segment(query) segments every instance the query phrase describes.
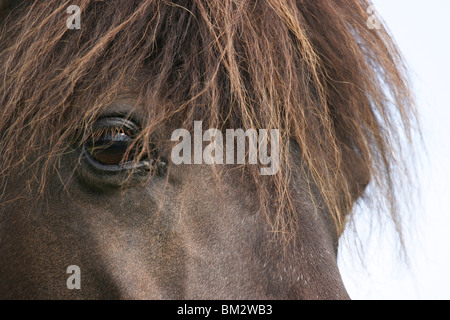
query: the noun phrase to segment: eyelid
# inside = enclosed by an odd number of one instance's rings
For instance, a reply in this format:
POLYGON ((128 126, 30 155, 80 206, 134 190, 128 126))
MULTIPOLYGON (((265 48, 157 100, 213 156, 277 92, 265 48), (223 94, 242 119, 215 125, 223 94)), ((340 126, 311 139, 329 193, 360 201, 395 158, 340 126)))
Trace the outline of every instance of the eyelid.
POLYGON ((132 121, 124 118, 116 117, 109 117, 105 118, 100 118, 93 123, 92 126, 92 132, 99 129, 108 128, 120 128, 125 132, 129 132, 133 134, 131 135, 136 135, 139 130, 139 127, 132 121))
POLYGON ((85 143, 89 143, 98 141, 102 142, 104 140, 110 140, 111 143, 118 142, 131 142, 134 138, 132 133, 126 132, 125 132, 120 128, 102 128, 95 131, 89 136, 85 139, 85 143))

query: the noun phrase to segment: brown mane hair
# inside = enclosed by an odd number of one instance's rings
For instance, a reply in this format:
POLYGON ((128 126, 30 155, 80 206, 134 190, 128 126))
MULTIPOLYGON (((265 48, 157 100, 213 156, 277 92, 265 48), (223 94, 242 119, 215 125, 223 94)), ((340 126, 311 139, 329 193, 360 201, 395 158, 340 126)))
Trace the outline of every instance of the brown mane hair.
POLYGON ((374 186, 364 198, 377 199, 378 207, 389 214, 399 227, 398 187, 408 185, 400 178, 408 176, 403 157, 416 122, 415 111, 402 58, 385 28, 371 30, 367 27, 369 0, 270 0, 264 1, 242 0, 185 1, 127 0, 105 1, 83 0, 53 1, 27 1, 3 18, 0 39, 0 173, 3 188, 14 171, 24 166, 45 189, 46 176, 58 167, 58 158, 67 150, 79 130, 89 126, 133 77, 144 72, 145 80, 128 89, 139 95, 139 102, 148 105, 141 138, 146 142, 161 124, 176 123, 177 127, 191 129, 195 120, 201 120, 216 128, 256 128, 281 129, 280 170, 275 176, 260 176, 258 168, 251 171, 258 184, 262 207, 277 234, 287 236, 297 227, 291 192, 291 162, 288 151, 293 143, 298 146, 304 163, 320 193, 339 231, 343 230, 345 217, 353 208, 355 187, 360 183, 353 174, 348 157, 349 152, 358 156, 367 168, 374 186), (81 7, 81 30, 69 30, 66 25, 68 6, 74 4, 81 7))

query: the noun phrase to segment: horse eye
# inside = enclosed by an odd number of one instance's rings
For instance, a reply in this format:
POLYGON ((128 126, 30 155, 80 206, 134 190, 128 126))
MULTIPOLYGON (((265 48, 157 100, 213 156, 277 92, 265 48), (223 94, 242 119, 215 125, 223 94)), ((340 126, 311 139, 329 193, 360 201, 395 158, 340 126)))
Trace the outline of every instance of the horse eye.
POLYGON ((128 149, 133 139, 125 133, 119 132, 115 133, 102 133, 97 137, 93 137, 89 139, 86 143, 86 149, 92 157, 97 161, 103 164, 110 165, 118 165, 123 162, 128 149))
POLYGON ((111 118, 107 119, 101 119, 94 123, 92 132, 85 141, 84 144, 85 149, 91 158, 101 164, 106 165, 114 165, 118 166, 127 162, 128 156, 132 157, 137 151, 133 146, 136 145, 134 138, 137 128, 131 121, 118 118, 111 118))

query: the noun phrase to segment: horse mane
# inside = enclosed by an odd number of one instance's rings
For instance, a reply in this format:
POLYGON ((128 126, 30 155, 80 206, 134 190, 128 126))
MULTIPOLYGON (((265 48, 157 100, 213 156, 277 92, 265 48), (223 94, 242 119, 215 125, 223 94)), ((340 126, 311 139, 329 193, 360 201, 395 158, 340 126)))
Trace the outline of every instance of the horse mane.
POLYGON ((404 152, 412 146, 412 137, 417 121, 413 98, 410 92, 404 61, 385 27, 373 30, 367 27, 369 0, 277 0, 157 1, 153 0, 79 1, 25 1, 1 19, 0 48, 0 176, 3 188, 13 171, 25 166, 44 191, 48 174, 58 168, 58 160, 82 129, 89 126, 123 89, 137 94, 140 102, 148 105, 142 138, 146 142, 161 124, 174 123, 190 130, 194 120, 202 120, 215 128, 275 128, 281 131, 280 169, 277 175, 260 177, 258 169, 251 171, 258 188, 261 204, 274 230, 285 236, 297 227, 292 192, 290 147, 296 143, 301 153, 303 164, 309 171, 339 232, 343 230, 346 215, 352 211, 357 187, 361 183, 352 171, 348 157, 357 157, 368 171, 373 188, 363 198, 376 200, 376 207, 388 214, 400 230, 399 193, 409 184, 405 181, 409 176, 404 152), (81 8, 81 30, 71 30, 66 27, 67 7, 73 3, 81 8), (146 77, 135 86, 124 86, 143 71, 146 77))

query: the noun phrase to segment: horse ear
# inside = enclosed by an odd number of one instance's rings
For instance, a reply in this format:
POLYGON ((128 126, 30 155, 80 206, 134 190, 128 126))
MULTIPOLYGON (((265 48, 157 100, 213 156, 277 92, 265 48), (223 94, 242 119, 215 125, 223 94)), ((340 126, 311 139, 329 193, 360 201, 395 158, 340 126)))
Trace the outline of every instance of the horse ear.
POLYGON ((345 170, 349 184, 349 189, 353 202, 357 200, 362 194, 371 180, 371 175, 368 163, 364 161, 362 157, 356 152, 352 149, 344 145, 343 150, 343 154, 345 170))
POLYGON ((23 1, 24 0, 0 0, 0 18, 4 17, 5 15, 13 9, 20 5, 23 1))

